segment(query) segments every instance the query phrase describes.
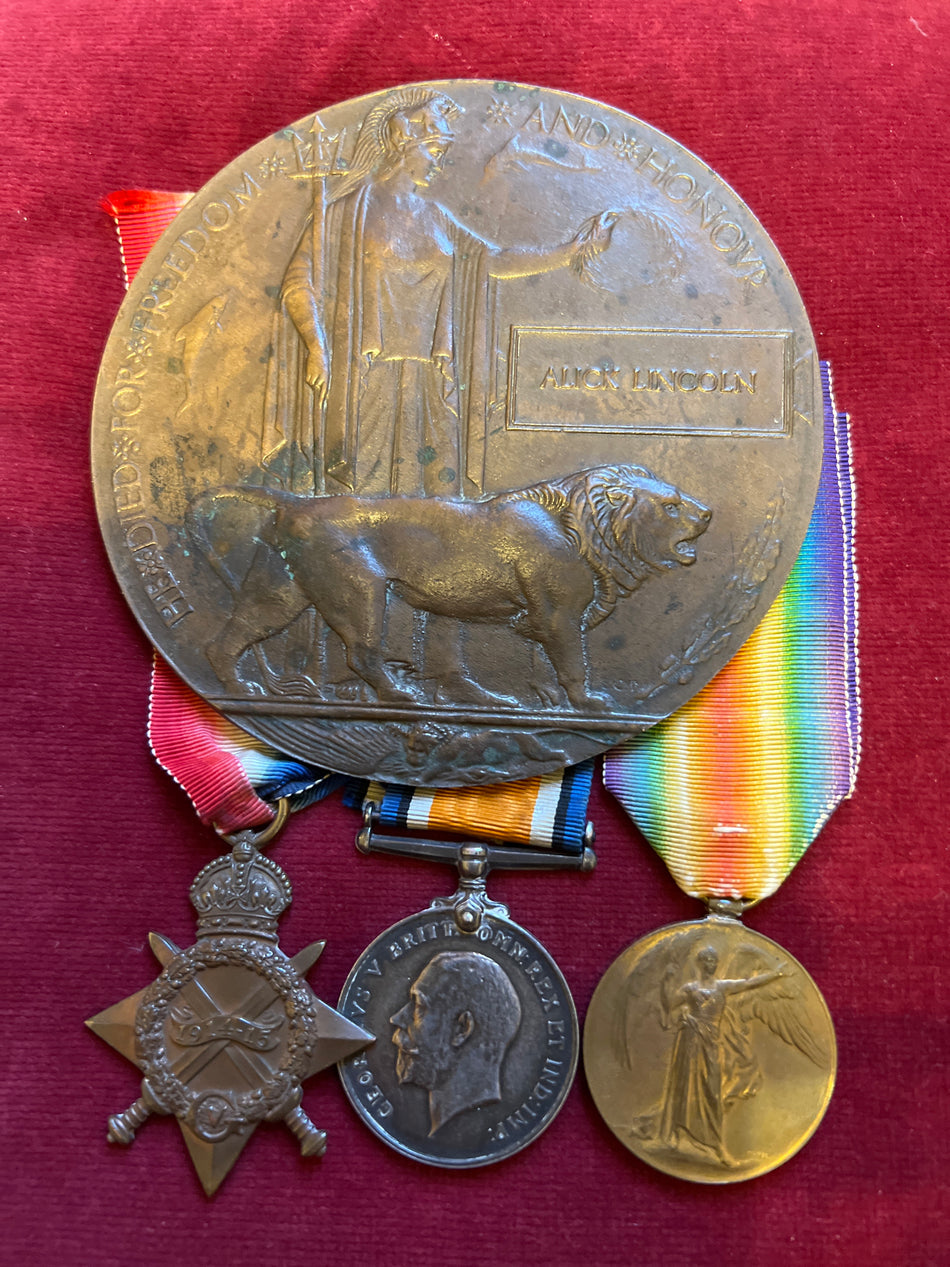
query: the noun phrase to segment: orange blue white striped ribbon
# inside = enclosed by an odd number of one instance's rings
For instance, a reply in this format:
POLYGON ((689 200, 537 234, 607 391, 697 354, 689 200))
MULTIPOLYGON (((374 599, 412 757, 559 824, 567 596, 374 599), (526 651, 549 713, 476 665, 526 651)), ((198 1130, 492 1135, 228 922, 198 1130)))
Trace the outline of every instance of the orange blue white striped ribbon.
POLYGON ((661 857, 682 890, 701 898, 715 896, 757 901, 776 891, 842 799, 852 794, 860 755, 860 701, 856 642, 857 592, 853 545, 854 505, 848 418, 835 410, 828 366, 823 366, 825 445, 818 498, 802 551, 780 595, 743 648, 702 692, 670 718, 611 752, 605 759, 604 781, 661 857))
POLYGON ((587 825, 587 810, 593 778, 593 759, 552 773, 498 785, 444 789, 422 789, 409 786, 370 783, 364 796, 377 805, 380 825, 418 831, 460 833, 469 836, 503 840, 507 843, 579 854, 584 850, 587 825))

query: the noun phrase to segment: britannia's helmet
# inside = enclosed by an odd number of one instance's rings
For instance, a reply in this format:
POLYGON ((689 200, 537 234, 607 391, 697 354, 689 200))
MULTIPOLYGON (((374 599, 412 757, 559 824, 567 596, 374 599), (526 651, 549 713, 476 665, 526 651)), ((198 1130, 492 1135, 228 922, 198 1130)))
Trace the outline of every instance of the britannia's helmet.
POLYGON ((363 184, 370 178, 391 169, 408 147, 433 142, 448 144, 454 139, 451 123, 461 112, 461 108, 445 94, 424 87, 409 87, 389 93, 367 113, 359 130, 352 160, 345 171, 341 173, 333 191, 334 199, 344 196, 363 184))
POLYGON ((385 147, 400 152, 413 145, 433 142, 450 143, 454 138, 449 119, 458 113, 458 108, 446 98, 435 96, 431 101, 415 108, 409 107, 396 109, 388 118, 385 129, 384 142, 385 147))

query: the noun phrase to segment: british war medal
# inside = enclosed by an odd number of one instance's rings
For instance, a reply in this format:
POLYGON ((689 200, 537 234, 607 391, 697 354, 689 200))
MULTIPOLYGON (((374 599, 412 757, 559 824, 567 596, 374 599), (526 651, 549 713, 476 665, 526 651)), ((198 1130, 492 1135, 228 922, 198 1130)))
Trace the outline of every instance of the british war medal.
POLYGON ((469 1168, 503 1160, 530 1144, 552 1123, 571 1087, 580 1050, 576 1012, 566 981, 550 955, 530 933, 510 920, 506 907, 488 897, 485 881, 491 868, 592 870, 595 864, 586 812, 593 770, 591 763, 503 788, 432 792, 370 785, 365 804, 365 822, 357 841, 360 851, 446 861, 458 866, 457 892, 398 922, 375 939, 352 969, 338 1004, 343 1015, 376 1035, 376 1042, 340 1065, 344 1088, 359 1116, 389 1146, 418 1161, 449 1168, 469 1168), (456 833, 477 818, 486 834, 482 842, 439 841, 430 829, 448 815, 456 833))

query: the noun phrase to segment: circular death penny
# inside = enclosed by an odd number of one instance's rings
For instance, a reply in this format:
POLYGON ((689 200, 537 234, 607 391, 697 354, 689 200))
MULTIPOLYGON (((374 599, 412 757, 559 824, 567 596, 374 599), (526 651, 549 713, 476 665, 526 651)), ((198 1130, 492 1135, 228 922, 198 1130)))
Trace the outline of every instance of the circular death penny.
POLYGON ((805 969, 775 942, 737 923, 714 918, 667 927, 634 943, 612 964, 596 989, 584 1025, 584 1065, 592 1096, 607 1125, 626 1147, 655 1168, 680 1178, 709 1183, 724 1183, 753 1178, 782 1164, 806 1143, 821 1121, 833 1090, 836 1070, 836 1042, 831 1018, 819 990, 805 969))
POLYGON ((734 192, 693 155, 646 124, 608 106, 559 92, 505 83, 454 81, 402 87, 327 108, 271 135, 230 164, 191 200, 143 264, 118 315, 101 367, 95 405, 92 459, 99 512, 110 558, 130 605, 159 650, 194 689, 252 733, 294 755, 353 774, 426 785, 490 782, 540 773, 590 756, 670 714, 706 682, 750 634, 790 571, 809 521, 821 461, 822 417, 817 351, 799 295, 768 235, 734 192))
POLYGON ((451 908, 427 910, 397 923, 373 942, 352 970, 341 995, 339 1012, 376 1036, 375 1043, 339 1066, 344 1087, 355 1109, 371 1129, 394 1149, 419 1161, 445 1167, 475 1167, 506 1158, 535 1140, 557 1114, 570 1088, 578 1060, 579 1038, 575 1009, 563 976, 541 945, 523 929, 498 915, 484 915, 477 933, 460 933, 451 908))

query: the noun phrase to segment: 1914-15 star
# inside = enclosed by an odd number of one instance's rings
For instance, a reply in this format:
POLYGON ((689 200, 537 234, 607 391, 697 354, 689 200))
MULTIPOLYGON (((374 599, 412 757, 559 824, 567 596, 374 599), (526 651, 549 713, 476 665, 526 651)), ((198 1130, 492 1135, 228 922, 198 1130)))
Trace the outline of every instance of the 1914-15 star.
POLYGON ((109 1119, 109 1141, 130 1144, 137 1129, 152 1112, 175 1115, 204 1190, 211 1196, 228 1173, 261 1120, 284 1121, 297 1137, 304 1156, 321 1156, 327 1141, 300 1107, 302 1081, 367 1045, 374 1037, 318 999, 304 978, 326 943, 315 942, 290 959, 276 945, 276 919, 290 900, 290 887, 279 867, 246 843, 204 869, 192 887, 192 900, 200 914, 198 942, 184 952, 162 935, 150 933, 150 944, 164 972, 150 985, 86 1021, 87 1026, 143 1071, 142 1095, 131 1107, 109 1119))

